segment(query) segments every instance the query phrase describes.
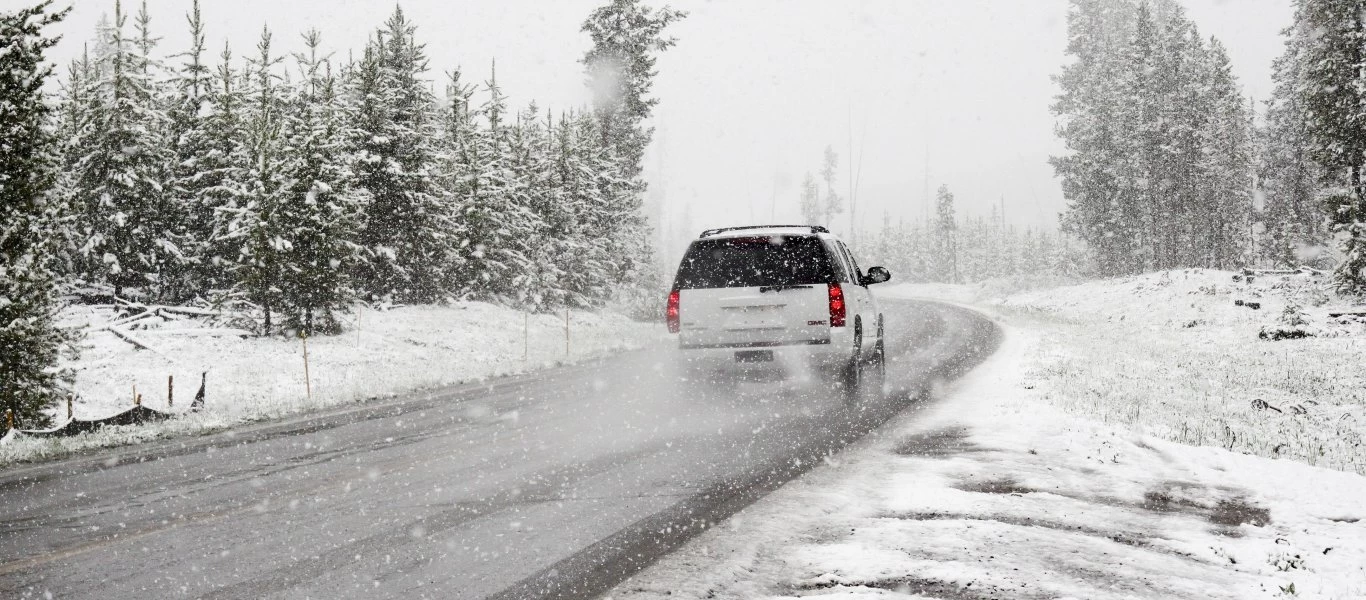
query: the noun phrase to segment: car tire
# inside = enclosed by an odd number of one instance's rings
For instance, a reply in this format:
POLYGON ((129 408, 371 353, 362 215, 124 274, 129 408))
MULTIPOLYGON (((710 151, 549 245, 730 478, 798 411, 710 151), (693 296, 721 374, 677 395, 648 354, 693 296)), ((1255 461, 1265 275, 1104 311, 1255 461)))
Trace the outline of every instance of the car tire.
POLYGON ((877 336, 874 349, 871 356, 870 365, 872 369, 872 375, 865 377, 864 386, 872 389, 876 399, 880 400, 883 398, 886 375, 886 356, 883 317, 879 313, 878 317, 877 336))
POLYGON ((854 403, 859 399, 860 391, 863 386, 862 326, 861 321, 856 321, 855 325, 853 354, 841 373, 841 380, 845 402, 854 403))

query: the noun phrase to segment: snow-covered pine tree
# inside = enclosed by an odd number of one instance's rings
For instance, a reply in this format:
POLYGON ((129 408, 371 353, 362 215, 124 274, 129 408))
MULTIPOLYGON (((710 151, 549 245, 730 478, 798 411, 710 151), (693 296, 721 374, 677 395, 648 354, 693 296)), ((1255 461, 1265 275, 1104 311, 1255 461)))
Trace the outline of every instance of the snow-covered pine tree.
POLYGON ((1130 45, 1130 70, 1126 72, 1131 95, 1128 113, 1133 156, 1132 169, 1125 173, 1125 181, 1133 190, 1124 211, 1136 229, 1134 271, 1152 271, 1190 264, 1196 247, 1204 247, 1202 230, 1211 224, 1203 207, 1209 200, 1201 194, 1202 148, 1200 136, 1204 129, 1203 95, 1192 85, 1203 61, 1201 41, 1179 5, 1164 16, 1151 9, 1148 2, 1139 2, 1134 35, 1130 45))
POLYGON ((582 59, 588 84, 593 94, 593 110, 602 145, 616 166, 600 171, 601 186, 619 191, 605 196, 616 227, 610 237, 620 245, 614 253, 613 286, 622 296, 619 300, 641 318, 662 310, 656 296, 663 285, 659 268, 654 259, 653 236, 642 210, 645 183, 640 179, 645 151, 653 135, 653 128, 645 125, 658 101, 651 96, 657 54, 673 46, 676 40, 663 34, 670 24, 686 17, 686 13, 666 7, 652 9, 640 0, 611 0, 590 13, 582 27, 593 43, 582 59))
POLYGON ((460 296, 488 300, 510 300, 516 296, 516 280, 529 263, 522 246, 529 231, 530 214, 513 168, 513 150, 510 143, 509 126, 503 121, 507 113, 506 99, 496 82, 496 68, 484 85, 489 97, 477 114, 484 119, 484 127, 476 129, 466 149, 464 177, 457 184, 455 193, 462 238, 457 242, 462 266, 458 290, 460 296))
POLYGON ((1209 228, 1195 238, 1205 240, 1204 253, 1188 263, 1229 270, 1247 263, 1251 235, 1254 162, 1252 120, 1246 103, 1234 77, 1230 60, 1224 47, 1217 39, 1210 38, 1202 92, 1208 97, 1201 105, 1208 107, 1201 139, 1204 152, 1203 194, 1209 228))
POLYGON ((960 283, 958 257, 958 226, 953 196, 946 184, 940 186, 937 195, 936 215, 934 226, 935 250, 933 254, 935 265, 935 281, 954 283, 960 283))
POLYGON ((361 251, 355 240, 362 200, 352 188, 353 177, 346 145, 352 136, 338 96, 336 81, 324 56, 320 56, 321 35, 315 30, 304 33, 305 52, 295 57, 300 79, 297 88, 286 103, 281 137, 285 162, 282 188, 272 225, 279 238, 275 250, 280 321, 282 326, 310 336, 340 331, 340 323, 335 317, 336 311, 346 308, 355 298, 348 274, 354 270, 361 251))
POLYGON ((272 54, 272 34, 264 27, 257 45, 257 55, 248 60, 248 86, 242 107, 244 144, 249 166, 244 171, 244 187, 239 205, 225 210, 229 216, 227 236, 241 244, 231 267, 234 283, 234 294, 258 307, 263 317, 262 333, 273 333, 281 322, 277 317, 284 304, 281 283, 284 275, 282 254, 288 250, 291 243, 285 235, 279 215, 287 194, 294 157, 285 146, 284 131, 288 92, 277 69, 284 57, 272 54))
POLYGON ((59 385, 68 374, 57 369, 58 358, 72 337, 54 323, 58 306, 55 272, 49 259, 48 232, 57 195, 53 193, 60 161, 52 127, 52 109, 44 95, 44 84, 53 74, 43 55, 58 39, 44 35, 44 29, 63 20, 69 9, 52 13, 50 0, 26 9, 0 12, 0 147, 6 150, 0 153, 0 349, 0 411, 12 409, 20 424, 31 427, 44 425, 48 419, 44 411, 60 396, 59 385))
POLYGON ((93 104, 88 97, 95 88, 96 73, 87 49, 69 64, 67 80, 60 85, 60 94, 55 113, 61 167, 54 192, 57 196, 56 204, 62 207, 52 229, 46 232, 51 242, 49 246, 59 274, 69 279, 75 278, 89 271, 87 258, 80 250, 85 241, 82 231, 83 220, 79 208, 77 166, 81 153, 77 144, 82 132, 90 123, 89 107, 93 104))
POLYGON ((814 177, 809 171, 803 180, 799 202, 799 208, 806 224, 816 225, 822 223, 823 212, 820 200, 820 194, 814 177))
POLYGON ((1366 292, 1366 173, 1362 173, 1366 162, 1366 120, 1361 107, 1366 105, 1366 79, 1360 67, 1366 60, 1366 17, 1358 2, 1338 0, 1302 0, 1297 16, 1314 40, 1305 50, 1305 85, 1301 90, 1315 160, 1322 168, 1321 174, 1332 225, 1331 230, 1338 241, 1343 256, 1334 274, 1338 287, 1347 292, 1366 292))
POLYGON ((1113 275, 1131 271, 1135 243, 1132 215, 1125 212, 1126 182, 1118 178, 1116 166, 1133 156, 1122 142, 1126 133, 1122 116, 1129 107, 1114 77, 1125 69, 1124 53, 1134 26, 1135 3, 1127 0, 1072 0, 1068 15, 1067 54, 1074 58, 1055 79, 1060 91, 1051 110, 1058 116, 1057 132, 1068 152, 1049 160, 1060 179, 1068 206, 1063 225, 1085 241, 1097 256, 1100 274, 1113 275))
POLYGON ((519 243, 527 261, 527 270, 517 292, 518 304, 529 309, 542 311, 570 305, 570 297, 564 285, 565 275, 558 257, 575 251, 573 207, 567 204, 568 196, 560 186, 554 153, 553 123, 548 116, 543 120, 534 102, 520 114, 511 139, 513 167, 521 194, 516 195, 524 200, 528 214, 523 226, 529 228, 529 236, 519 243))
POLYGON ((462 200, 459 195, 461 186, 473 168, 472 160, 477 129, 475 122, 476 111, 472 105, 476 86, 462 81, 462 71, 458 68, 448 73, 445 102, 436 118, 440 131, 435 180, 443 201, 450 213, 448 232, 449 240, 441 288, 452 294, 457 294, 462 285, 468 265, 464 263, 464 254, 458 247, 459 240, 465 239, 467 225, 461 215, 462 200))
POLYGON ((638 178, 641 172, 644 153, 652 137, 653 129, 644 125, 659 100, 649 95, 652 88, 657 54, 675 45, 677 39, 663 35, 670 23, 686 18, 687 13, 666 7, 652 9, 640 0, 611 0, 606 4, 592 11, 581 27, 588 34, 593 44, 581 61, 584 66, 588 85, 593 94, 593 111, 599 126, 602 145, 613 147, 626 164, 624 175, 629 181, 638 178))
POLYGON ((833 224, 833 220, 836 215, 843 213, 843 200, 836 191, 834 184, 838 169, 838 156, 830 144, 824 150, 821 176, 826 186, 826 191, 822 206, 822 211, 824 219, 823 224, 829 227, 833 224))
POLYGON ((203 153, 196 158, 192 179, 186 183, 190 234, 196 245, 194 272, 195 288, 218 301, 235 286, 234 268, 242 254, 244 240, 234 225, 248 199, 249 171, 251 164, 247 131, 246 90, 241 73, 234 69, 230 46, 225 43, 216 72, 201 106, 204 137, 203 153))
POLYGON ((569 306, 597 306, 610 297, 612 290, 612 245, 603 236, 611 235, 612 227, 608 200, 604 198, 599 177, 603 166, 597 126, 590 112, 562 114, 555 128, 554 141, 554 188, 559 197, 561 211, 546 220, 550 231, 565 229, 564 243, 567 249, 555 261, 564 278, 562 286, 569 306))
POLYGON ((190 36, 190 48, 179 56, 184 60, 177 68, 173 78, 174 94, 170 102, 168 127, 172 158, 167 189, 178 218, 174 224, 174 232, 185 259, 168 277, 169 296, 175 300, 186 300, 207 294, 211 283, 203 277, 205 261, 211 261, 212 212, 206 211, 201 199, 215 182, 212 171, 205 169, 204 159, 212 149, 206 109, 213 86, 211 69, 204 63, 205 35, 198 0, 194 0, 187 20, 190 36))
POLYGON ((449 205, 443 199, 434 174, 437 169, 439 153, 435 143, 439 135, 434 96, 425 78, 428 68, 424 47, 415 40, 415 29, 399 7, 367 46, 360 64, 354 69, 351 86, 356 113, 354 146, 358 152, 355 167, 357 187, 370 195, 359 237, 368 254, 356 278, 362 292, 373 298, 417 302, 435 302, 448 292, 443 285, 451 248, 451 217, 449 205))
POLYGON ((965 216, 957 227, 957 250, 956 254, 958 275, 957 281, 964 282, 982 280, 998 276, 995 266, 990 263, 989 256, 993 234, 980 217, 965 216))
MULTIPOLYGON (((1282 33, 1285 38, 1283 54, 1274 61, 1272 78, 1275 84, 1270 98, 1266 100, 1265 124, 1260 133, 1261 150, 1259 168, 1260 184, 1264 199, 1263 216, 1265 239, 1260 245, 1260 255, 1273 264, 1281 266, 1296 266, 1316 253, 1312 249, 1321 247, 1328 238, 1323 211, 1316 198, 1320 174, 1310 155, 1311 146, 1306 113, 1301 94, 1306 85, 1306 54, 1311 38, 1300 14, 1282 33)), ((1304 8, 1300 4, 1295 11, 1302 14, 1304 8)))
POLYGON ((142 44, 125 36, 126 17, 120 0, 116 0, 114 21, 101 31, 95 62, 98 76, 86 94, 88 121, 71 147, 80 154, 76 160, 73 196, 85 202, 85 252, 91 256, 92 277, 110 284, 118 295, 128 288, 142 288, 152 296, 161 296, 166 291, 161 284, 161 274, 182 257, 169 225, 174 213, 168 210, 165 186, 170 159, 164 137, 167 116, 157 103, 154 82, 149 72, 150 58, 139 51, 142 44))
MULTIPOLYGON (((614 300, 638 318, 653 318, 662 307, 655 296, 655 286, 662 285, 662 277, 654 260, 651 231, 642 207, 641 180, 628 177, 629 163, 612 147, 585 145, 586 162, 593 181, 593 192, 601 221, 587 229, 597 240, 605 271, 601 273, 602 286, 614 294, 614 300)), ((581 126, 599 125, 596 115, 585 113, 580 116, 581 126)), ((583 140, 590 139, 583 130, 583 140)))
POLYGON ((175 141, 171 137, 169 108, 172 101, 164 84, 164 64, 152 55, 161 38, 152 36, 151 19, 146 0, 141 0, 133 25, 136 67, 148 90, 147 107, 149 117, 145 124, 151 137, 160 143, 149 155, 156 178, 153 183, 159 187, 155 196, 149 198, 155 218, 149 220, 153 225, 153 245, 152 250, 153 272, 149 274, 151 295, 161 301, 174 302, 186 298, 190 261, 183 248, 189 242, 186 230, 186 207, 168 187, 173 182, 176 157, 171 146, 175 141))
POLYGON ((517 113, 514 122, 504 128, 505 165, 510 175, 505 201, 508 212, 499 222, 499 235, 505 239, 493 252, 494 258, 508 265, 510 275, 500 282, 500 294, 508 304, 534 309, 563 306, 563 296, 554 292, 558 271, 548 259, 557 241, 548 238, 543 217, 549 211, 551 198, 549 183, 550 168, 547 155, 547 134, 538 119, 539 110, 533 103, 527 110, 517 113))

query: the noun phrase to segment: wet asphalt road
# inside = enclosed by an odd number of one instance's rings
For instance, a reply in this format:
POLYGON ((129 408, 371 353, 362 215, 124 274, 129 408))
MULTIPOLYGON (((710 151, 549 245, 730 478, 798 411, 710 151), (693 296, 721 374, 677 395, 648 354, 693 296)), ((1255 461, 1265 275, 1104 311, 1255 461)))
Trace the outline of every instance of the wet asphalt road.
POLYGON ((0 598, 113 598, 581 598, 596 595, 802 472, 909 406, 932 401, 927 393, 934 380, 958 376, 991 353, 1000 334, 993 324, 976 313, 942 304, 886 300, 889 394, 848 405, 838 391, 814 382, 685 383, 675 373, 666 347, 483 385, 467 385, 208 436, 125 449, 0 472, 0 598))

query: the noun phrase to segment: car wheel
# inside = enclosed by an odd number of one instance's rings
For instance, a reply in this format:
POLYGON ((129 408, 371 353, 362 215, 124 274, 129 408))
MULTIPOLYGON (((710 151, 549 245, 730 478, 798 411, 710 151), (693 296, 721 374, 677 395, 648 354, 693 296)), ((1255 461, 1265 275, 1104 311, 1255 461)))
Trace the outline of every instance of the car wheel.
POLYGON ((862 331, 861 322, 856 321, 855 326, 853 354, 844 369, 841 378, 846 402, 857 402, 863 380, 862 331))
POLYGON ((877 337, 871 359, 871 366, 874 373, 864 381, 865 387, 871 387, 879 401, 883 396, 886 373, 886 362, 884 328, 882 315, 878 315, 877 337))

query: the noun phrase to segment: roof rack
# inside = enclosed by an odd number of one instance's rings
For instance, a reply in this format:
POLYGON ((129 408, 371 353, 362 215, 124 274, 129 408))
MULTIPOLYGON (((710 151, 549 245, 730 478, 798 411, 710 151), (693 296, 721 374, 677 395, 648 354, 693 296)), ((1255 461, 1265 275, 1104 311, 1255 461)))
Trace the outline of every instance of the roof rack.
POLYGON ((829 233, 829 230, 825 227, 817 225, 758 225, 754 226, 747 226, 720 228, 706 230, 701 233, 699 237, 707 237, 726 232, 759 229, 781 229, 785 228, 802 229, 808 229, 813 233, 829 233))

